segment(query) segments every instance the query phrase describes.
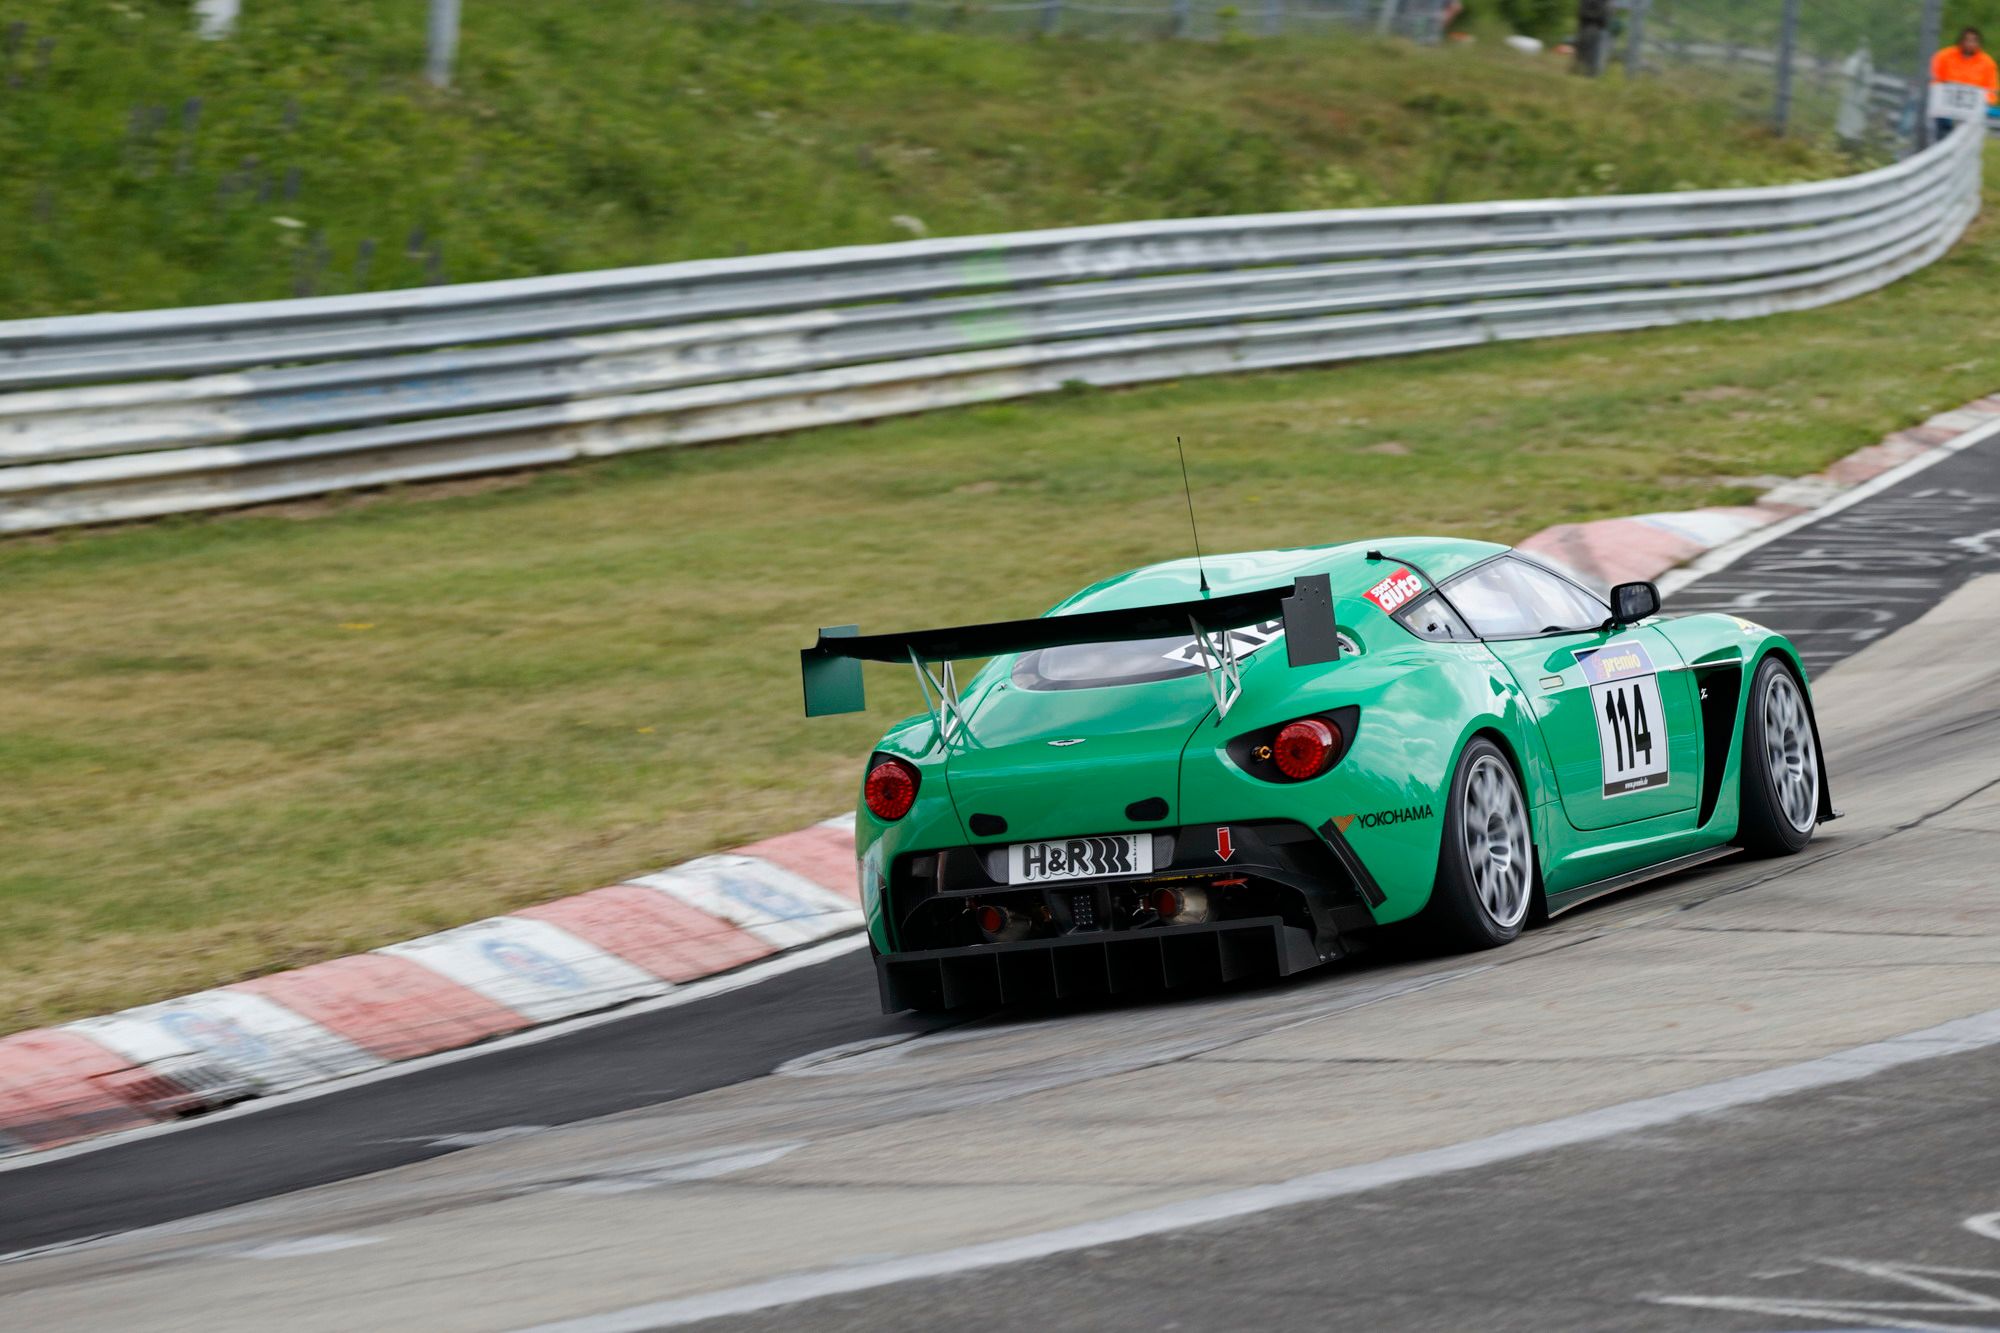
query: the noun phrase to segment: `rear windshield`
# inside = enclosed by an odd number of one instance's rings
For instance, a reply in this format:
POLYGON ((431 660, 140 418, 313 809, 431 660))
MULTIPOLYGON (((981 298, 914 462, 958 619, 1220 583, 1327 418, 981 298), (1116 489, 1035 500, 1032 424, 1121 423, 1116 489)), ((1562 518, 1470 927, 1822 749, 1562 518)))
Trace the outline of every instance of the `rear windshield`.
MULTIPOLYGON (((1191 634, 1152 639, 1062 646, 1025 653, 1013 667, 1012 680, 1020 688, 1042 690, 1076 689, 1155 682, 1198 674, 1210 668, 1208 657, 1191 634)), ((1282 621, 1276 619, 1229 632, 1239 661, 1283 636, 1282 621)), ((1342 651, 1353 651, 1352 642, 1342 635, 1342 651)))

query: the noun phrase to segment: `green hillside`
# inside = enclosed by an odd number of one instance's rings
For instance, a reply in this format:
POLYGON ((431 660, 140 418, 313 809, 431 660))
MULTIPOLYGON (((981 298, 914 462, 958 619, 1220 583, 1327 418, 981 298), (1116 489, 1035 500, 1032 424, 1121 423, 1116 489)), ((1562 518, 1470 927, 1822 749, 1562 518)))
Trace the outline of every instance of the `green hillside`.
POLYGON ((9 0, 0 22, 0 318, 341 292, 857 242, 1163 216, 1776 182, 1843 170, 1826 153, 1769 139, 1754 122, 1674 81, 1575 80, 1558 56, 1522 57, 1490 41, 1432 49, 1344 34, 1206 43, 1008 39, 824 16, 824 10, 631 0, 515 0, 467 5, 458 86, 440 94, 421 81, 423 0, 247 0, 237 38, 207 43, 193 37, 188 0, 9 0))

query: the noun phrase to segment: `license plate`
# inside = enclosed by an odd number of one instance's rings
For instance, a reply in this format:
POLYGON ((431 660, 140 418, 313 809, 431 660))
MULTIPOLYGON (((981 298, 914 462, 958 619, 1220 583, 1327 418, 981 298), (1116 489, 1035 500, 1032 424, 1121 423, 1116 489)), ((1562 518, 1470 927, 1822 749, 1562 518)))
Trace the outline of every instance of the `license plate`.
POLYGON ((1008 883, 1015 885, 1127 875, 1151 874, 1153 867, 1153 840, 1151 834, 1122 834, 1013 844, 1008 849, 1008 883))

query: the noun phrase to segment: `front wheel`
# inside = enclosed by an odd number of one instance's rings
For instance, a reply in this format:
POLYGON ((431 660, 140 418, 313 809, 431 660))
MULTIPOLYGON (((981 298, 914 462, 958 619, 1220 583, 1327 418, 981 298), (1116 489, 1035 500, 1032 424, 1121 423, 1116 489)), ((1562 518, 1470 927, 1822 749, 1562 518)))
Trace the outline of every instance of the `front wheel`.
POLYGON ((1491 948, 1510 942, 1520 934, 1535 895, 1534 851, 1526 803, 1519 783, 1503 752, 1492 741, 1479 737, 1467 745, 1456 767, 1446 807, 1444 837, 1431 899, 1423 914, 1425 925, 1451 943, 1467 949, 1491 948))
POLYGON ((1757 855, 1788 855, 1802 850, 1814 834, 1821 799, 1819 755, 1810 707, 1796 678, 1775 656, 1766 656, 1754 675, 1744 730, 1740 782, 1739 844, 1757 855))

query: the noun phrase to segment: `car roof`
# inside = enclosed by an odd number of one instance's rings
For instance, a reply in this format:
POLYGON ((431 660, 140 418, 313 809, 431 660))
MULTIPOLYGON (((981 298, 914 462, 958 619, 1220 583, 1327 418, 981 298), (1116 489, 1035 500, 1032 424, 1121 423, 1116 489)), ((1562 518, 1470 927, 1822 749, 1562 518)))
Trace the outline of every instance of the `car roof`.
MULTIPOLYGON (((1451 537, 1413 536, 1376 538, 1330 545, 1210 555, 1202 560, 1212 596, 1280 586, 1301 575, 1329 574, 1334 597, 1358 597, 1396 569, 1415 563, 1430 579, 1441 581, 1511 548, 1496 543, 1451 537), (1381 562, 1367 560, 1370 550, 1381 552, 1381 562)), ((1200 596, 1198 563, 1191 557, 1140 567, 1090 585, 1059 604, 1052 613, 1104 610, 1180 602, 1200 596)))

